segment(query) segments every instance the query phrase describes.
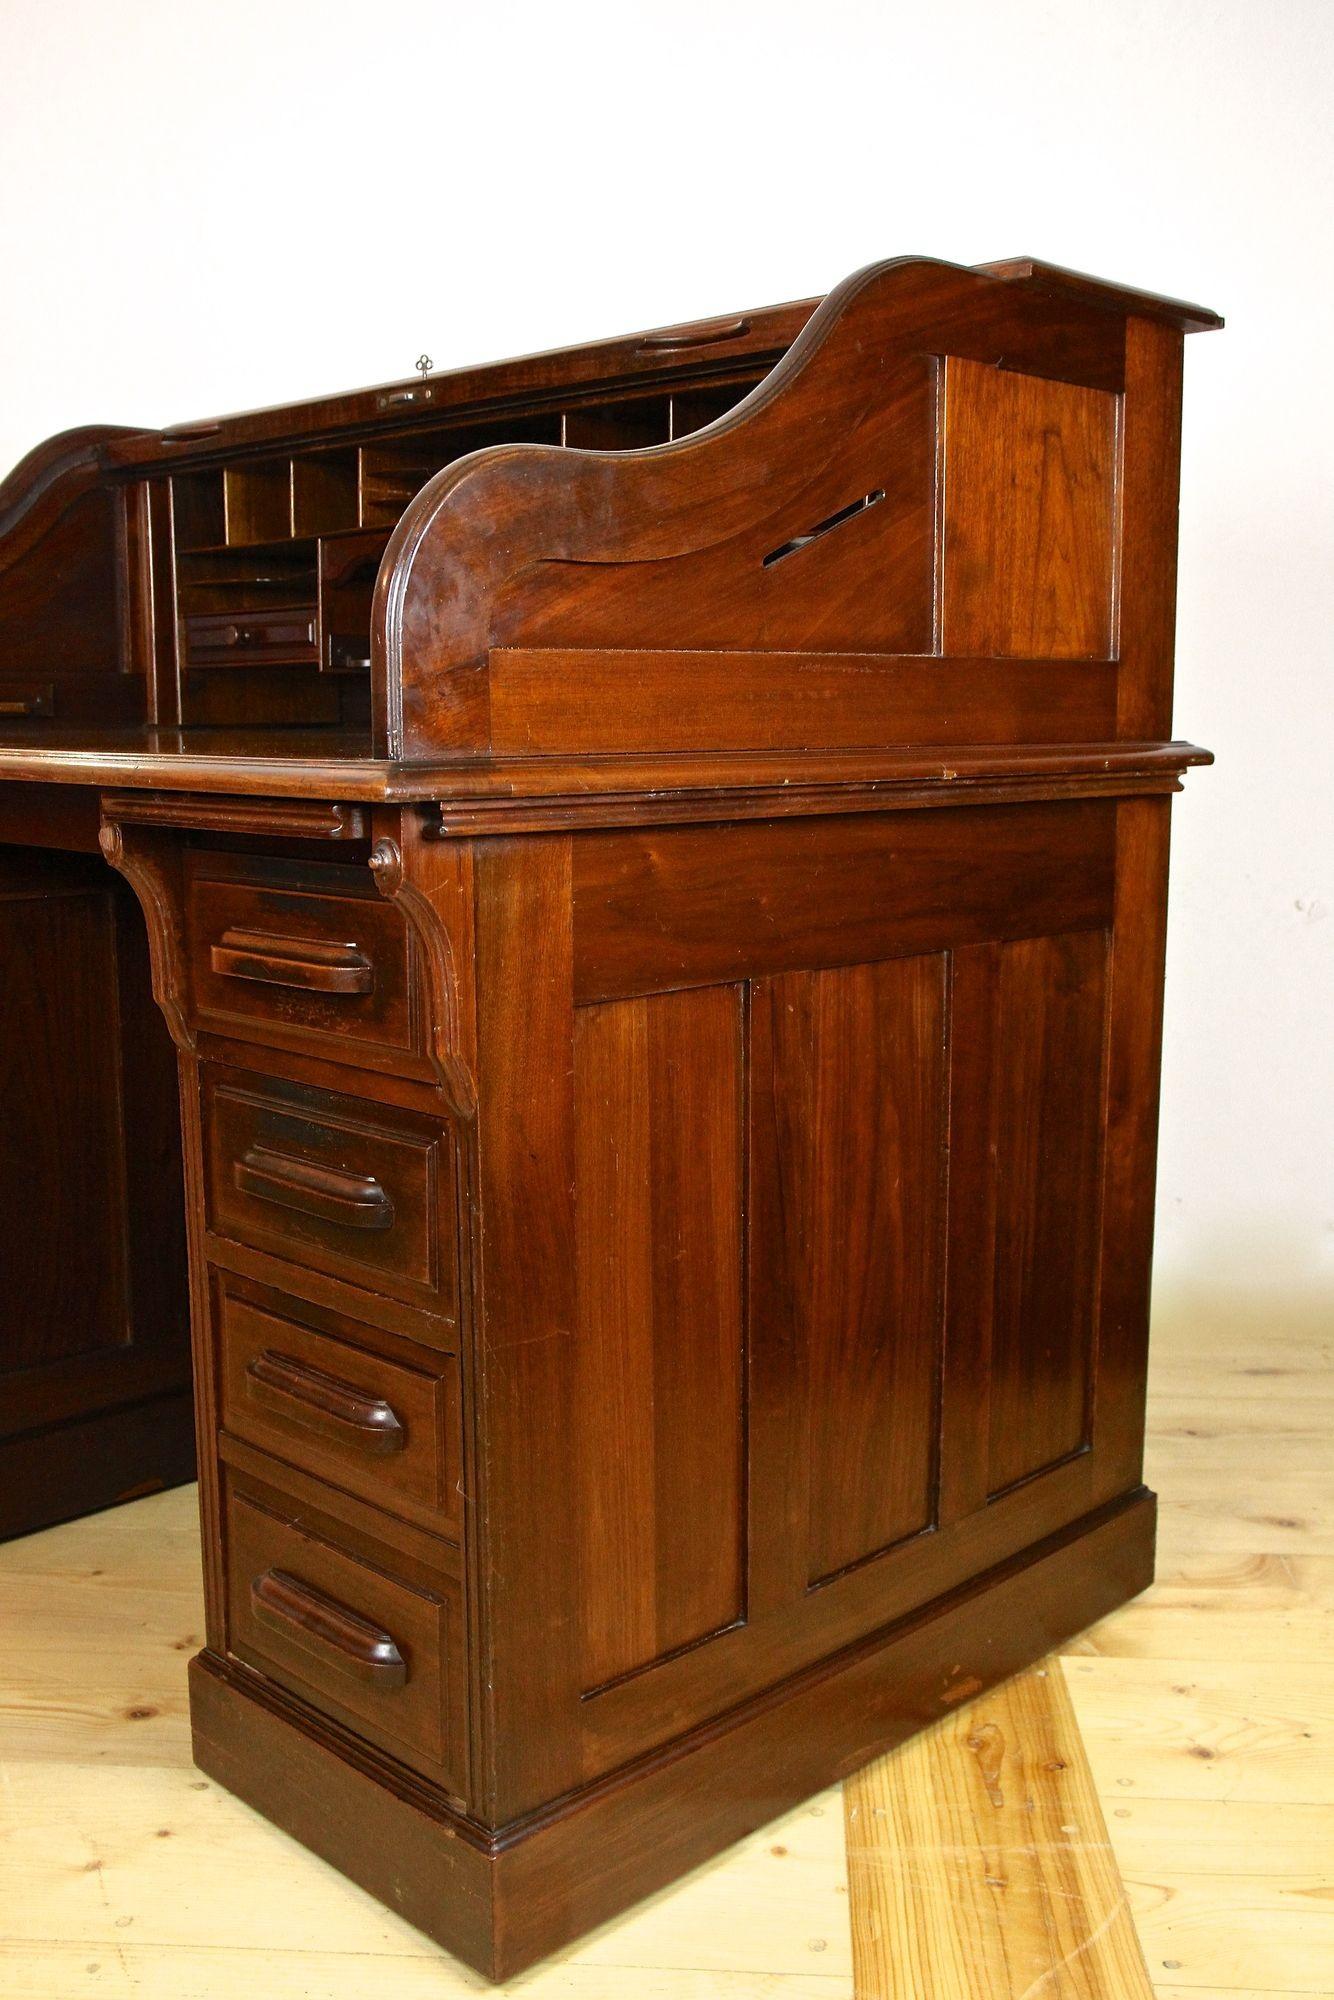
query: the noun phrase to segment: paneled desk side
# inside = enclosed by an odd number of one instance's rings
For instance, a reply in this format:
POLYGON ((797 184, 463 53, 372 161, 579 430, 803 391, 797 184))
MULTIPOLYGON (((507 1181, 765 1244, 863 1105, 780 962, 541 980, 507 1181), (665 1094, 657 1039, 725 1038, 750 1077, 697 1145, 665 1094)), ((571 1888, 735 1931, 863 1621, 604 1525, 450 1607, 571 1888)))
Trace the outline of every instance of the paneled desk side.
MULTIPOLYGON (((363 607, 370 667, 339 719, 21 723, 0 744, 0 811, 65 824, 67 787, 97 805, 101 850, 143 910, 154 995, 178 1052, 208 1619, 190 1682, 199 1764, 489 1976, 505 1978, 1104 1614, 1151 1578, 1154 1511, 1141 1468, 1170 796, 1203 753, 1169 734, 1181 332, 1213 316, 1027 263, 979 272, 903 259, 858 275, 814 311, 757 389, 701 430, 605 452, 511 440, 443 465, 402 509, 363 607)), ((318 596, 307 663, 254 659, 228 670, 271 703, 345 671, 318 596)), ((195 481, 180 555, 200 592, 224 588, 211 486, 195 481)), ((222 463, 222 530, 275 504, 222 463)), ((171 685, 217 714, 237 698, 207 692, 200 652, 171 685)), ((292 470, 286 506, 345 490, 292 470)), ((180 612, 211 645, 218 610, 201 595, 180 612)), ((236 643, 287 647, 288 610, 236 643)), ((390 489, 374 456, 357 505, 390 489)))

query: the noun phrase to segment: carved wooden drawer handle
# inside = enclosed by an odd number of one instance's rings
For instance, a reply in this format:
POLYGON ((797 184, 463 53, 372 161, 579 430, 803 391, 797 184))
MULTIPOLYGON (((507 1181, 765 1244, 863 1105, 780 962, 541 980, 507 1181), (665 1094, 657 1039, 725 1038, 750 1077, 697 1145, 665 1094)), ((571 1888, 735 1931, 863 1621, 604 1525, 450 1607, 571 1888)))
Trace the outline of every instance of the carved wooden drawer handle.
POLYGON ((356 944, 287 937, 235 927, 228 929, 210 951, 211 970, 222 976, 322 993, 360 995, 371 993, 374 983, 374 966, 356 944))
POLYGON ((644 337, 639 344, 639 352, 678 350, 717 343, 740 337, 750 330, 750 321, 743 316, 729 321, 653 334, 644 337))
POLYGON ((342 1226, 367 1231, 388 1229, 393 1222, 393 1203, 375 1177, 326 1167, 253 1144, 234 1165, 233 1181, 239 1192, 342 1226))
POLYGON ((385 1690, 404 1687, 408 1678, 407 1664, 391 1634, 282 1569, 269 1569, 252 1581, 250 1591, 252 1611, 256 1621, 357 1680, 385 1690))
POLYGON ((246 1370, 246 1391, 251 1400, 287 1420, 373 1456, 386 1456, 404 1450, 407 1440, 405 1428, 389 1402, 293 1358, 267 1349, 251 1358, 246 1370))

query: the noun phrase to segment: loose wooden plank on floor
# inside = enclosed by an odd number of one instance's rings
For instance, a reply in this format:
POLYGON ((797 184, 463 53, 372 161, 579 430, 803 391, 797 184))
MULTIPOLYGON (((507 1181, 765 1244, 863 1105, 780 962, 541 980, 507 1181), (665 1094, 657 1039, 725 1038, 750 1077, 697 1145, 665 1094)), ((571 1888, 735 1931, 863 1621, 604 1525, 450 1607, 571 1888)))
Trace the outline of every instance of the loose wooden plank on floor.
POLYGON ((1149 2000, 1152 1991, 1059 1664, 1054 1660, 1013 1680, 847 1781, 844 1790, 857 2000, 1071 2000, 1149 2000))

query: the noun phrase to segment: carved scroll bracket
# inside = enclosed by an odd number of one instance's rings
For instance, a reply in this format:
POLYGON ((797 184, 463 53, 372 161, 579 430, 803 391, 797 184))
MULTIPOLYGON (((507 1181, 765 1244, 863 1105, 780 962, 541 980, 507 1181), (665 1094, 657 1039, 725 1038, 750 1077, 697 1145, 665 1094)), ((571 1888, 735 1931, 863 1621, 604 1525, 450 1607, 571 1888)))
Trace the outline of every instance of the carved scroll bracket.
POLYGON ((470 921, 468 886, 459 873, 471 864, 460 860, 460 852, 423 842, 415 822, 403 815, 401 839, 385 835, 375 841, 368 863, 378 892, 400 910, 419 943, 426 974, 431 1060, 455 1115, 471 1121, 477 1110, 477 1083, 471 1065, 471 1006, 465 1008, 450 925, 470 921))
POLYGON ((196 1040, 188 1022, 185 992, 186 958, 181 926, 182 899, 179 890, 179 853, 172 843, 137 827, 126 831, 117 821, 104 818, 99 830, 99 845, 108 864, 123 875, 134 891, 146 919, 153 994, 178 1051, 192 1053, 196 1040))

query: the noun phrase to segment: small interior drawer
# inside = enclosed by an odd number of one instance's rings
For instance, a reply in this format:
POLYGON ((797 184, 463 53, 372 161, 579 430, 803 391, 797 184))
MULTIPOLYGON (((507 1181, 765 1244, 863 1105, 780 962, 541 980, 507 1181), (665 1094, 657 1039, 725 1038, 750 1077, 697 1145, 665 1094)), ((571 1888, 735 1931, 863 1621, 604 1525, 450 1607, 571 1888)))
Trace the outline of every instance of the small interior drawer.
POLYGON ((455 1319, 454 1151, 449 1131, 425 1116, 266 1076, 207 1065, 204 1073, 205 1195, 208 1226, 217 1236, 259 1249, 375 1293, 455 1319))
POLYGON ((382 1508, 403 1512, 455 1540, 461 1532, 461 1432, 457 1358, 432 1356, 430 1369, 411 1367, 357 1343, 358 1330, 370 1341, 371 1331, 340 1320, 338 1335, 310 1323, 317 1309, 219 1273, 217 1301, 221 1422, 226 1431, 382 1508))
POLYGON ((378 895, 365 869, 196 851, 188 857, 186 914, 195 1024, 228 1035, 283 1046, 307 1047, 350 1064, 426 1074, 420 1044, 416 965, 407 926, 398 910, 378 895))
POLYGON ((443 1575, 428 1588, 409 1582, 318 1535, 230 1485, 227 1498, 228 1645, 233 1656, 332 1716, 337 1721, 460 1794, 464 1765, 461 1588, 443 1575))
POLYGON ((314 604, 295 604, 253 611, 201 612, 187 615, 183 620, 185 661, 190 668, 317 663, 318 659, 317 614, 314 604))

